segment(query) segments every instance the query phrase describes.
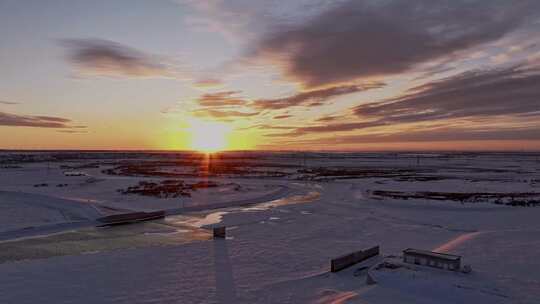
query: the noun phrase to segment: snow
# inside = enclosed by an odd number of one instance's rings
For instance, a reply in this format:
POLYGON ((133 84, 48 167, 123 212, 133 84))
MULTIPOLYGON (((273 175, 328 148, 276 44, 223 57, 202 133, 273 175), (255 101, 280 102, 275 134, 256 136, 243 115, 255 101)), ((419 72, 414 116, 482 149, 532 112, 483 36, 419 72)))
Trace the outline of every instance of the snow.
MULTIPOLYGON (((211 180, 237 183, 249 191, 234 194, 227 189, 209 190, 185 202, 197 212, 184 213, 180 208, 175 214, 159 221, 104 230, 87 228, 41 235, 39 239, 18 239, 0 242, 0 252, 12 252, 11 257, 4 253, 0 262, 0 303, 202 303, 537 303, 540 298, 540 237, 540 207, 513 207, 484 203, 464 203, 446 201, 379 199, 369 194, 374 190, 469 192, 538 192, 537 178, 540 166, 533 157, 518 155, 451 155, 451 159, 429 154, 422 156, 420 169, 431 170, 429 174, 454 178, 423 181, 401 181, 390 177, 342 179, 319 181, 297 180, 293 177, 275 178, 217 177, 211 180), (410 247, 462 255, 464 264, 472 265, 473 273, 464 274, 417 266, 395 270, 373 270, 377 285, 365 285, 366 273, 360 264, 338 273, 329 273, 329 259, 379 244, 386 260, 399 261, 402 250, 410 247), (227 225, 227 240, 213 240, 205 227, 227 225), (216 210, 204 210, 214 203, 224 208, 216 210), (494 170, 514 166, 503 172, 494 170)), ((101 181, 87 184, 86 177, 66 177, 55 167, 49 169, 42 163, 30 163, 18 169, 2 169, 0 176, 0 232, 6 234, 31 225, 38 228, 65 223, 82 223, 118 209, 151 210, 177 208, 179 201, 144 197, 122 197, 115 190, 150 178, 140 177, 106 176, 97 169, 85 169, 86 174, 101 181), (50 184, 69 183, 68 187, 32 187, 45 181, 50 184), (82 199, 70 200, 59 197, 77 197, 82 199)), ((416 158, 396 159, 390 155, 369 154, 346 159, 331 156, 308 160, 314 166, 380 166, 402 168, 416 163, 416 158)), ((265 162, 288 162, 283 154, 265 162)))
POLYGON ((67 222, 80 221, 99 218, 100 214, 96 208, 91 205, 69 200, 35 194, 4 191, 0 191, 0 202, 2 202, 2 211, 0 214, 0 220, 2 224, 0 227, 0 232, 41 225, 67 222))

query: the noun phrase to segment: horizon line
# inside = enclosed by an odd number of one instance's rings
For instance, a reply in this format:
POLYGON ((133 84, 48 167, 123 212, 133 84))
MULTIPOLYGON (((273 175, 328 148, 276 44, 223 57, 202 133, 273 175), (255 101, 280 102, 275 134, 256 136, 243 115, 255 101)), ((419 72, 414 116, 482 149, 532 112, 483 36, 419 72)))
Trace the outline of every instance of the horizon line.
MULTIPOLYGON (((449 150, 441 149, 442 150, 417 149, 391 150, 393 149, 383 150, 283 150, 271 149, 267 150, 261 149, 247 149, 243 150, 226 150, 210 152, 210 154, 249 152, 267 152, 290 153, 416 153, 420 152, 427 153, 540 153, 540 150, 535 149, 531 150, 519 149, 496 150, 464 149, 449 150)), ((102 153, 121 153, 125 152, 130 153, 197 153, 204 154, 209 153, 203 151, 183 149, 10 149, 0 148, 0 153, 3 152, 73 152, 102 153)))

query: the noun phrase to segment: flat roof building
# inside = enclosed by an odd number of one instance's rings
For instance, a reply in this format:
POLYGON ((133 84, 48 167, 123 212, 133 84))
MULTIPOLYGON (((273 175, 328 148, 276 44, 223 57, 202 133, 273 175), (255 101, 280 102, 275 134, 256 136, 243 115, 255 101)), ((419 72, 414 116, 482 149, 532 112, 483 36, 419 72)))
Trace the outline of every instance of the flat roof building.
POLYGON ((63 172, 65 176, 86 176, 86 173, 78 171, 67 171, 63 172))
POLYGON ((427 266, 442 269, 455 271, 459 271, 461 267, 461 256, 456 255, 448 254, 416 249, 408 248, 403 251, 403 261, 407 263, 427 266))

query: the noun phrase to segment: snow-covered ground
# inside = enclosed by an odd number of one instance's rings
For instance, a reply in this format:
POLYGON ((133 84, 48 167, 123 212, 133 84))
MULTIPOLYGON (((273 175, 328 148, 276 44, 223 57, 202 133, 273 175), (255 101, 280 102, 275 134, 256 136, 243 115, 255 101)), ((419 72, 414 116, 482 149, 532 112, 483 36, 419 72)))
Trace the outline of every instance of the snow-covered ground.
MULTIPOLYGON (((108 228, 85 227, 62 230, 22 238, 16 233, 0 242, 0 303, 376 303, 540 303, 540 207, 512 207, 488 201, 482 202, 384 198, 373 194, 375 190, 410 192, 479 193, 511 193, 515 195, 540 192, 540 165, 536 155, 507 154, 421 155, 354 154, 336 155, 311 155, 305 167, 301 156, 270 155, 256 160, 271 168, 288 174, 282 177, 210 176, 205 179, 219 182, 222 186, 194 191, 191 197, 165 198, 121 194, 117 191, 147 179, 155 181, 171 177, 107 175, 101 170, 114 167, 110 162, 97 168, 79 169, 89 176, 65 176, 59 166, 67 162, 18 163, 19 168, 0 168, 0 231, 5 236, 26 229, 90 222, 101 215, 127 211, 177 209, 179 214, 148 223, 108 228), (335 257, 379 244, 386 259, 399 260, 402 250, 410 247, 459 254, 474 270, 469 275, 416 266, 412 269, 402 268, 395 271, 372 271, 378 284, 366 285, 366 272, 360 264, 338 273, 329 273, 329 260, 335 257), (227 240, 213 240, 204 226, 227 225, 227 240), (364 171, 337 177, 333 173, 322 176, 320 168, 336 170, 357 168, 364 171), (200 205, 200 211, 185 213, 177 208, 200 205), (272 164, 299 165, 276 169, 272 164), (227 207, 216 210, 202 210, 213 206, 227 207), (408 170, 406 175, 388 174, 408 170), (372 173, 373 169, 389 171, 372 173)), ((182 177, 186 181, 198 181, 205 177, 182 177)))

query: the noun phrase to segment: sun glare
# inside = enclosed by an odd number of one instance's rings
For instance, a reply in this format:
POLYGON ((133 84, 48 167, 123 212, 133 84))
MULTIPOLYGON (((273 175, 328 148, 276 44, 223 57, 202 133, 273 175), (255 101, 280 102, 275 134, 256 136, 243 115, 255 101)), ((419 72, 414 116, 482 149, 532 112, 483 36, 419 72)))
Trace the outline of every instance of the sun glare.
POLYGON ((192 149, 199 151, 209 153, 223 150, 229 147, 228 138, 232 130, 231 126, 224 123, 199 120, 192 120, 188 129, 191 139, 190 145, 192 149))

